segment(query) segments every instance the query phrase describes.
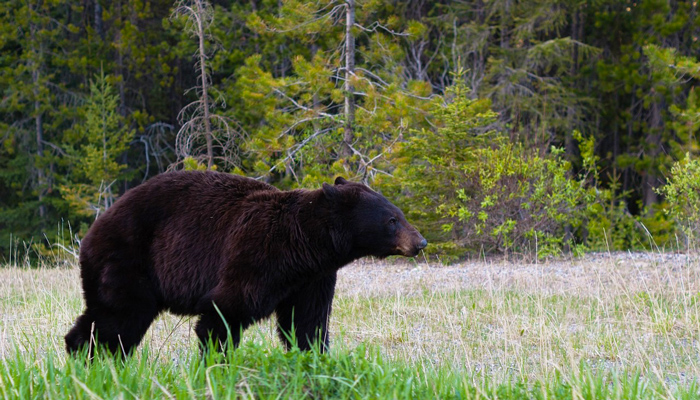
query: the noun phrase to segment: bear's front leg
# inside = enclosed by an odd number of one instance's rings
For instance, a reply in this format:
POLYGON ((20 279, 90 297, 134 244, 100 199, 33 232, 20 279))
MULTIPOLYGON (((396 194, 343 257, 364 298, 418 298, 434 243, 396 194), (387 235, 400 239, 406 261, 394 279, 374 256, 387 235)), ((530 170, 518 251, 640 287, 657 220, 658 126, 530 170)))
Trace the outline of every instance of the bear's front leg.
POLYGON ((241 332, 253 322, 251 317, 242 304, 236 304, 225 297, 220 297, 217 299, 215 295, 214 298, 204 300, 198 307, 200 311, 200 318, 194 328, 200 342, 200 349, 204 352, 207 348, 207 344, 209 340, 221 351, 225 353, 228 338, 230 337, 233 348, 237 347, 240 341, 241 332))
POLYGON ((320 351, 325 352, 329 347, 328 320, 330 316, 336 281, 336 272, 315 281, 305 284, 281 301, 275 310, 278 321, 278 334, 288 350, 292 345, 290 339, 293 331, 298 346, 302 350, 310 350, 320 340, 320 351))

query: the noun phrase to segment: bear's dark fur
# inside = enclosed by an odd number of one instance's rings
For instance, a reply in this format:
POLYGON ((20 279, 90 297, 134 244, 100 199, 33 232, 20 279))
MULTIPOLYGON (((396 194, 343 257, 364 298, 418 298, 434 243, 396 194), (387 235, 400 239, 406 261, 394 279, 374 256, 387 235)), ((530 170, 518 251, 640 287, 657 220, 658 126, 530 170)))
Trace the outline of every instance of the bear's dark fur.
POLYGON ((165 309, 180 315, 200 315, 194 331, 203 344, 210 338, 221 345, 227 338, 226 320, 235 346, 239 342, 240 331, 255 321, 277 314, 279 335, 288 348, 293 325, 299 348, 308 349, 320 338, 321 350, 328 346, 327 323, 334 293, 337 270, 353 260, 370 255, 380 257, 391 255, 415 256, 428 243, 406 220, 402 212, 384 197, 365 186, 338 178, 333 185, 324 184, 322 189, 284 191, 252 179, 217 172, 174 172, 160 175, 129 191, 95 222, 81 243, 80 257, 81 273, 86 308, 65 338, 68 352, 73 353, 96 340, 114 353, 129 352, 137 345, 156 316, 165 309))

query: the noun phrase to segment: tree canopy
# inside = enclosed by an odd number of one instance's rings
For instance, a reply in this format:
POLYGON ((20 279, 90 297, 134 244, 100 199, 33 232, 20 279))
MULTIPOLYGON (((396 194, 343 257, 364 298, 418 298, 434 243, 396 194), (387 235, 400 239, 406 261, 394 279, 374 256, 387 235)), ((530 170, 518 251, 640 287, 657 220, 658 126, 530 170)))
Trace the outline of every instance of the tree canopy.
POLYGON ((283 188, 314 187, 339 175, 369 184, 388 193, 440 239, 466 251, 490 243, 485 251, 516 248, 515 231, 524 239, 548 223, 521 210, 530 206, 558 220, 575 209, 583 213, 542 232, 561 242, 603 246, 609 235, 614 247, 646 246, 628 233, 643 225, 659 243, 673 236, 663 209, 668 191, 662 190, 675 162, 697 154, 700 105, 697 93, 700 16, 697 2, 673 0, 465 0, 455 1, 331 0, 327 1, 273 0, 225 1, 185 0, 143 0, 131 1, 5 0, 0 5, 0 258, 7 258, 12 247, 61 241, 58 225, 70 225, 77 236, 124 191, 167 169, 205 167, 261 179, 283 188), (498 216, 488 209, 497 196, 521 212, 498 216), (479 223, 492 224, 489 241, 469 245, 479 223), (575 207, 551 197, 563 191, 578 199, 575 207), (529 170, 507 162, 509 156, 528 161, 529 170), (509 184, 509 179, 519 179, 510 192, 492 188, 509 184), (583 190, 555 180, 565 177, 583 190), (547 187, 537 185, 539 179, 550 179, 547 187), (489 169, 472 169, 489 162, 489 169))

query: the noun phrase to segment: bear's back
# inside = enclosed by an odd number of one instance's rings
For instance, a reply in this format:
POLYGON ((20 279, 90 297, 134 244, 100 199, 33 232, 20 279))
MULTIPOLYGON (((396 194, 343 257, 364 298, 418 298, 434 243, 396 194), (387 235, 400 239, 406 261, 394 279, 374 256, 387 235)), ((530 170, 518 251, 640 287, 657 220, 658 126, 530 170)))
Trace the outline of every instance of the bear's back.
POLYGON ((211 288, 218 278, 217 267, 222 265, 219 258, 223 257, 227 229, 242 211, 239 206, 246 197, 263 192, 280 192, 276 187, 252 179, 224 173, 190 171, 161 174, 128 191, 94 223, 81 244, 80 260, 83 277, 95 282, 106 273, 122 273, 118 271, 107 272, 101 269, 117 264, 104 261, 128 258, 140 260, 138 269, 155 279, 158 292, 164 295, 163 301, 171 307, 173 311, 186 313, 191 310, 196 299, 211 288))
POLYGON ((119 232, 129 235, 139 236, 131 239, 138 240, 148 239, 149 235, 164 223, 179 220, 186 225, 194 223, 200 219, 210 220, 226 212, 236 211, 231 207, 239 200, 257 192, 279 192, 274 186, 248 178, 230 174, 207 171, 179 171, 159 175, 128 191, 108 210, 96 220, 85 239, 98 233, 108 236, 113 236, 119 232))

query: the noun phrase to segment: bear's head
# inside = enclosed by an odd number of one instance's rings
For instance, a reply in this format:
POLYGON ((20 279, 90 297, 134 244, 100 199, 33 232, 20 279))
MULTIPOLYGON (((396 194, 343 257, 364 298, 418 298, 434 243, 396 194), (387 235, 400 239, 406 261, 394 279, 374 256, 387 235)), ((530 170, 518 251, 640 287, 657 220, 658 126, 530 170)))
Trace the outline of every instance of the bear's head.
POLYGON ((414 257, 427 246, 427 241, 415 228, 408 223, 402 211, 383 196, 364 185, 350 182, 339 176, 334 185, 324 184, 322 190, 324 196, 334 208, 335 226, 332 230, 331 234, 334 246, 340 254, 348 254, 353 258, 357 258, 370 255, 382 258, 391 255, 400 255, 410 257, 414 257))

